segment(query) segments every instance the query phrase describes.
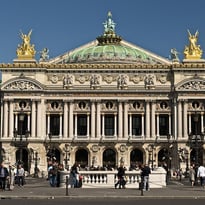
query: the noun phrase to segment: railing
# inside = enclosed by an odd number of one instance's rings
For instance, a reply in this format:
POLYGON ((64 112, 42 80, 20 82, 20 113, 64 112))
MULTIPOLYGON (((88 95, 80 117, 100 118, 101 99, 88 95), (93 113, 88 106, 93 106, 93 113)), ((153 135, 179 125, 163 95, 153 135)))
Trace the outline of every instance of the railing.
MULTIPOLYGON (((86 188, 103 188, 114 187, 114 185, 117 181, 118 180, 117 175, 117 171, 80 171, 80 175, 84 178, 82 180, 83 186, 81 187, 86 188)), ((150 188, 161 188, 166 186, 166 172, 163 168, 159 168, 155 170, 150 174, 150 188)), ((126 188, 139 188, 140 176, 140 171, 126 171, 125 177, 126 179, 126 188)), ((72 182, 72 178, 69 177, 69 172, 65 171, 61 171, 61 176, 60 187, 65 187, 66 185, 66 176, 68 176, 68 187, 71 187, 72 182)))

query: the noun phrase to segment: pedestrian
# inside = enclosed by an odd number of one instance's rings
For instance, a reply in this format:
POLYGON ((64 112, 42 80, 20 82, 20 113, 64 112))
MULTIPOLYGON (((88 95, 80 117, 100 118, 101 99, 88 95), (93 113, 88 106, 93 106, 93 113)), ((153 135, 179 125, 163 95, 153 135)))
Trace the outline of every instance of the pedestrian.
POLYGON ((73 163, 75 164, 71 167, 70 175, 71 181, 71 187, 76 188, 78 188, 79 178, 79 165, 78 167, 77 163, 73 163))
POLYGON ((48 175, 50 186, 52 187, 56 187, 57 183, 57 176, 58 166, 57 162, 54 161, 53 163, 49 165, 48 169, 48 173, 49 177, 48 175))
POLYGON ((117 170, 118 170, 117 177, 118 177, 118 181, 115 183, 115 187, 116 189, 118 185, 119 187, 119 189, 124 188, 125 188, 126 181, 125 180, 125 170, 126 170, 123 163, 121 163, 117 170))
POLYGON ((200 184, 204 189, 205 181, 205 167, 202 165, 200 165, 197 172, 197 177, 201 178, 200 179, 200 184))
POLYGON ((190 166, 189 174, 189 178, 191 183, 192 188, 193 187, 195 183, 195 173, 196 175, 195 170, 193 166, 190 166))
POLYGON ((15 166, 13 165, 9 165, 9 187, 8 187, 10 191, 14 189, 15 179, 15 166))
POLYGON ((145 165, 141 165, 141 177, 143 184, 143 191, 146 191, 144 190, 148 191, 150 190, 149 181, 149 175, 151 174, 151 170, 149 166, 147 164, 145 165))
POLYGON ((0 166, 0 189, 3 191, 5 191, 6 185, 6 181, 7 181, 9 177, 9 173, 7 168, 4 166, 4 162, 2 162, 0 166))
POLYGON ((19 164, 17 170, 17 176, 18 186, 24 186, 25 182, 25 171, 22 165, 23 164, 19 164))

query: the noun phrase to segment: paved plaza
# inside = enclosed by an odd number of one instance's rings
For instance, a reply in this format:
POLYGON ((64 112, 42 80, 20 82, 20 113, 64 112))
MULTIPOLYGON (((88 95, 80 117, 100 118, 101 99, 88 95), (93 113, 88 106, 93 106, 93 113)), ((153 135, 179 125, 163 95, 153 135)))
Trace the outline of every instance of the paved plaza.
POLYGON ((13 191, 8 191, 0 192, 0 199, 24 198, 32 199, 39 198, 37 199, 56 198, 60 198, 64 197, 71 198, 100 198, 104 197, 109 198, 129 198, 127 197, 134 198, 138 197, 161 198, 205 198, 205 190, 199 186, 191 187, 186 179, 181 182, 177 181, 171 181, 167 187, 161 188, 154 188, 149 191, 143 192, 143 197, 140 190, 136 186, 136 189, 131 188, 127 189, 115 189, 113 184, 113 188, 71 188, 68 189, 68 195, 66 195, 66 188, 54 188, 49 186, 49 182, 47 180, 43 179, 27 178, 25 187, 20 187, 16 186, 13 191))

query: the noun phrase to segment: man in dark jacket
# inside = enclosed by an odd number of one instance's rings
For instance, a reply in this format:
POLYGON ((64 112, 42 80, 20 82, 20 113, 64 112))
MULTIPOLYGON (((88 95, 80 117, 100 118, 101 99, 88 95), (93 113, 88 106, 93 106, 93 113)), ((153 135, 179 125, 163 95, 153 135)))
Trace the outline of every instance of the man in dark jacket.
POLYGON ((143 182, 144 187, 143 190, 146 191, 144 190, 148 191, 149 189, 149 175, 151 174, 151 170, 149 166, 147 165, 142 165, 141 170, 141 178, 143 182))
POLYGON ((6 185, 6 181, 9 176, 9 173, 7 168, 5 166, 4 168, 4 163, 2 162, 0 166, 0 189, 3 191, 5 191, 6 185))
POLYGON ((116 184, 115 183, 115 187, 116 189, 119 184, 119 189, 124 188, 125 188, 125 182, 126 184, 125 180, 124 176, 125 178, 125 166, 124 168, 123 163, 121 163, 119 168, 118 169, 118 173, 117 174, 118 180, 116 184))

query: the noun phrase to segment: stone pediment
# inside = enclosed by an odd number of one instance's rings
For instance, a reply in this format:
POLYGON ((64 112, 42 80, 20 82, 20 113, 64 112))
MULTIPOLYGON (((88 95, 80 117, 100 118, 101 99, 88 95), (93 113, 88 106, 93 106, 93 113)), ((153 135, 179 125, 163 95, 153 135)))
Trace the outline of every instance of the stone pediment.
POLYGON ((200 78, 193 78, 195 79, 190 79, 187 81, 181 83, 177 86, 176 87, 176 91, 205 91, 205 80, 200 78))
POLYGON ((13 79, 9 81, 8 81, 2 85, 1 90, 5 90, 9 91, 7 90, 16 91, 30 91, 41 90, 43 89, 41 85, 39 83, 32 79, 24 78, 15 78, 17 79, 13 79))

